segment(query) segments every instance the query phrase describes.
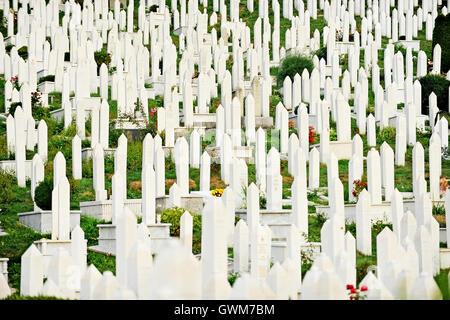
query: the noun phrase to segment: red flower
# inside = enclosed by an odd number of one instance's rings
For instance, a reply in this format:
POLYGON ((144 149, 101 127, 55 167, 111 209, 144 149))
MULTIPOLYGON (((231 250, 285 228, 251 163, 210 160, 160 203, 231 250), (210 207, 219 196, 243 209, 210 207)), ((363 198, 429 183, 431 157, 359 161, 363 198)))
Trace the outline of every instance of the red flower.
POLYGON ((295 127, 294 121, 292 120, 290 120, 288 124, 289 126, 289 128, 294 129, 295 127))
POLYGON ((150 111, 150 115, 153 117, 157 111, 157 109, 156 108, 152 108, 150 111))
POLYGON ((347 284, 346 288, 347 290, 354 289, 354 286, 350 284, 347 284))
POLYGON ((357 291, 355 288, 351 288, 350 294, 351 293, 353 294, 358 292, 357 291))
POLYGON ((368 290, 367 286, 362 286, 360 290, 360 291, 364 292, 362 291, 367 291, 368 290))
POLYGON ((315 139, 315 131, 313 126, 309 126, 309 143, 314 143, 315 139))
POLYGON ((354 298, 354 296, 352 294, 350 297, 350 300, 353 300, 354 298))

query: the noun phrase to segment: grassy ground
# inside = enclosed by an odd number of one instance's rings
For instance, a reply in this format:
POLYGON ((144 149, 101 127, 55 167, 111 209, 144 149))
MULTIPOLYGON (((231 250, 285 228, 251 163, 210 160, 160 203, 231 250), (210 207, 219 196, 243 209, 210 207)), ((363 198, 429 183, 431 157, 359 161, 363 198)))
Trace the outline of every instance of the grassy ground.
MULTIPOLYGON (((14 177, 0 173, 0 225, 9 235, 0 238, 0 257, 9 257, 10 284, 18 290, 20 286, 20 257, 33 241, 50 236, 37 233, 30 229, 19 224, 17 213, 33 210, 33 205, 30 195, 29 182, 26 188, 18 188, 14 177)), ((49 132, 49 161, 46 165, 46 175, 52 175, 52 159, 59 150, 63 153, 67 162, 67 176, 71 177, 71 141, 76 132, 74 124, 64 131, 62 123, 46 117, 49 132)), ((142 143, 138 140, 128 142, 127 183, 127 198, 141 198, 142 143)), ((92 161, 83 161, 83 179, 79 181, 71 181, 71 209, 79 209, 79 202, 94 200, 95 194, 92 185, 92 161)), ((395 166, 395 186, 401 191, 412 191, 412 148, 408 146, 405 166, 395 166)), ((368 266, 376 264, 376 235, 386 226, 380 223, 375 225, 372 231, 373 245, 373 253, 370 257, 357 254, 357 268, 358 282, 364 277, 368 266)), ((90 247, 98 243, 98 231, 96 225, 103 222, 92 218, 81 217, 81 226, 90 247)), ((115 258, 88 251, 88 264, 93 264, 102 272, 108 270, 115 272, 115 258)), ((250 28, 251 37, 253 38, 254 24, 258 16, 258 2, 254 3, 254 13, 247 11, 245 0, 240 3, 240 17, 250 28)), ((309 216, 309 241, 320 242, 320 230, 325 220, 322 216, 309 216)), ((115 147, 122 131, 113 129, 113 120, 117 118, 117 102, 109 99, 111 125, 110 126, 110 146, 115 147)), ((281 171, 283 178, 283 198, 289 197, 293 177, 287 171, 287 161, 281 161, 281 171)), ((377 127, 377 150, 385 140, 395 150, 395 130, 392 136, 392 129, 380 131, 377 127)), ((345 200, 348 200, 348 160, 340 160, 339 165, 339 174, 344 187, 345 200)), ((220 165, 211 164, 211 189, 227 187, 220 177, 220 165)), ((105 157, 105 189, 111 194, 111 179, 114 169, 114 160, 110 157, 105 157)), ((172 159, 166 158, 166 194, 176 178, 175 167, 172 159)), ((5 121, 0 121, 0 159, 11 159, 6 150, 5 121)), ((311 19, 311 37, 316 29, 321 32, 326 25, 322 11, 318 10, 318 19, 311 19)), ((448 298, 447 279, 449 270, 443 270, 436 278, 445 298, 448 298)), ((285 45, 285 32, 292 24, 280 14, 280 47, 285 45)), ((427 54, 428 58, 432 58, 431 41, 425 40, 425 31, 420 31, 418 37, 421 42, 421 48, 427 54)), ((61 92, 51 92, 49 96, 50 111, 61 107, 61 92)), ((199 190, 199 169, 190 168, 190 190, 199 190)), ((270 99, 270 116, 275 116, 275 106, 283 99, 276 89, 270 99)), ((417 133, 417 138, 422 144, 425 150, 425 159, 428 159, 428 146, 430 133, 417 133)), ((273 144, 278 145, 276 131, 267 131, 267 152, 273 144)), ((323 163, 320 168, 320 186, 324 188, 327 184, 327 168, 323 163)), ((378 63, 380 70, 380 84, 384 84, 383 53, 380 49, 378 63)), ((149 108, 158 108, 163 106, 163 99, 159 96, 154 99, 149 99, 149 108)), ((450 177, 450 160, 442 160, 442 175, 450 177)), ((374 98, 369 77, 369 95, 368 112, 374 109, 374 98)), ((200 252, 200 231, 196 230, 194 238, 194 252, 200 252)), ((255 165, 248 165, 249 183, 255 182, 255 165)), ((308 200, 320 204, 327 204, 314 193, 308 195, 308 200)), ((366 136, 362 135, 365 155, 369 149, 366 136)), ((5 79, 0 79, 0 95, 4 94, 5 79)), ((355 224, 346 225, 346 230, 355 234, 355 224)), ((352 120, 352 136, 358 132, 354 118, 352 120)), ((304 275, 311 264, 306 261, 301 268, 304 275)), ((273 24, 273 12, 269 1, 269 15, 271 24, 273 24)), ((218 24, 214 26, 220 36, 220 14, 218 14, 218 24)), ((0 98, 0 111, 4 111, 4 99, 0 98)), ((425 167, 425 180, 429 178, 427 161, 425 167)), ((383 49, 387 44, 389 39, 382 37, 383 49)), ((220 96, 212 102, 216 108, 220 100, 220 96)), ((90 122, 87 121, 87 136, 90 136, 90 122)), ((309 213, 315 213, 315 206, 309 206, 309 213)), ((83 140, 83 148, 90 145, 88 140, 83 140)), ((173 228, 170 235, 177 236, 177 229, 173 228)), ((27 152, 27 159, 31 159, 34 152, 27 152)), ((212 4, 207 9, 208 13, 212 13, 212 4)), ((163 221, 175 221, 172 216, 163 221)), ((331 128, 335 130, 335 123, 331 121, 331 128)), ((361 54, 361 65, 364 65, 363 54, 361 54)), ((358 28, 361 22, 357 16, 358 28)), ((274 67, 270 74, 277 72, 274 67)), ((231 68, 231 60, 226 67, 231 68)), ((147 127, 147 131, 156 130, 147 127)), ((178 37, 173 36, 174 43, 178 37)), ((352 100, 348 103, 353 104, 352 100)))

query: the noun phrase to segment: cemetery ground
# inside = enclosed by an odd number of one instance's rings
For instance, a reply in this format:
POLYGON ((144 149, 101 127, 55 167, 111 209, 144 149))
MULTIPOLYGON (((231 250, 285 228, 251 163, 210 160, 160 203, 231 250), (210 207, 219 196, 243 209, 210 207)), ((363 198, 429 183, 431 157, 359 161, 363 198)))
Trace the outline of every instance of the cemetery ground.
MULTIPOLYGON (((30 180, 25 188, 19 187, 14 174, 0 172, 0 225, 7 235, 0 237, 0 256, 9 258, 9 273, 11 286, 19 291, 20 285, 20 259, 22 254, 33 242, 42 238, 50 238, 50 235, 43 235, 19 223, 17 214, 33 210, 33 202, 30 195, 30 180)), ((49 126, 49 160, 53 158, 59 150, 63 153, 67 161, 68 174, 70 175, 71 141, 76 132, 74 125, 63 131, 61 124, 50 117, 43 116, 49 126)), ((327 167, 324 163, 320 166, 320 188, 312 193, 308 194, 309 206, 309 242, 320 242, 320 231, 326 218, 316 212, 315 204, 323 205, 329 203, 318 195, 326 195, 327 167)), ((127 197, 131 199, 141 199, 142 142, 139 140, 129 141, 128 149, 127 168, 128 179, 127 197)), ((79 202, 96 200, 92 184, 92 161, 86 159, 83 163, 83 178, 79 181, 71 179, 71 209, 79 209, 79 202)), ((386 225, 392 229, 392 225, 379 221, 372 227, 372 239, 373 255, 367 256, 357 253, 357 282, 361 281, 367 272, 368 267, 376 264, 376 237, 386 225)), ((405 166, 395 166, 395 175, 396 187, 403 192, 412 191, 412 148, 408 147, 405 159, 405 166)), ((88 264, 94 264, 101 273, 107 270, 115 273, 115 257, 88 250, 88 264)), ((96 245, 98 236, 97 224, 110 223, 82 215, 80 222, 89 246, 96 245)), ((171 236, 179 236, 179 219, 184 210, 167 209, 162 215, 161 221, 172 223, 171 236)), ((395 148, 395 128, 388 127, 380 131, 377 126, 377 150, 384 140, 395 148)), ((290 187, 294 177, 287 172, 287 161, 281 161, 283 181, 283 198, 290 198, 290 187)), ((6 123, 0 119, 0 160, 14 158, 14 154, 8 157, 6 147, 6 123)), ((170 157, 166 159, 166 194, 176 179, 175 164, 170 157)), ((211 164, 211 189, 223 188, 227 185, 221 180, 219 164, 211 164)), ((114 158, 105 156, 105 185, 109 195, 111 191, 111 179, 114 169, 114 158)), ((348 204, 348 179, 347 172, 348 160, 339 160, 340 179, 343 183, 345 200, 348 204)), ((201 224, 201 216, 193 213, 197 218, 194 230, 193 254, 200 254, 201 224)), ((443 269, 435 278, 443 294, 444 299, 449 299, 447 274, 449 270, 443 269)), ((199 169, 190 168, 190 190, 199 190, 199 169)), ((417 131, 417 139, 424 147, 426 159, 428 156, 428 143, 431 133, 417 131)), ((433 207, 433 215, 445 227, 445 213, 443 208, 433 207)), ((450 160, 442 159, 442 174, 450 177, 450 160)), ((306 254, 302 259, 302 275, 312 266, 309 258, 306 254)), ((118 136, 117 131, 110 126, 110 144, 116 147, 118 136)), ((254 165, 249 164, 249 184, 256 181, 254 165)), ((356 237, 356 225, 347 223, 345 228, 356 237)), ((358 132, 356 121, 352 118, 352 135, 358 132)), ((361 135, 364 145, 364 154, 369 150, 365 135, 361 135)), ((46 164, 46 170, 50 176, 53 168, 51 160, 46 164)), ((278 96, 274 95, 271 102, 271 111, 275 108, 278 96)), ((53 93, 55 106, 58 106, 58 93, 53 93)), ((228 279, 232 283, 238 275, 232 273, 228 279)), ((267 141, 267 151, 271 146, 270 134, 267 141)), ((425 163, 426 178, 428 180, 428 163, 425 163)), ((158 100, 149 100, 153 105, 158 106, 158 100)), ((336 123, 331 123, 332 132, 336 130, 336 123)), ((265 199, 261 197, 261 208, 264 208, 265 199)), ((0 94, 3 89, 4 80, 0 82, 0 94)), ((114 109, 110 115, 113 120, 116 116, 114 109)), ((16 294, 9 298, 24 299, 16 294)), ((318 143, 320 138, 316 135, 314 143, 318 143)), ((88 147, 89 141, 84 139, 83 143, 88 147)), ((148 130, 154 130, 150 122, 148 130)), ((233 257, 232 248, 228 256, 233 257)), ((446 246, 445 242, 441 244, 442 248, 446 246)), ((336 137, 331 134, 331 141, 336 137)), ((110 101, 110 105, 114 105, 114 101, 110 101)), ((296 132, 294 128, 289 133, 296 132)), ((279 139, 275 134, 274 139, 279 139)))
MULTIPOLYGON (((0 237, 0 257, 9 258, 8 268, 10 285, 17 291, 9 299, 25 299, 19 295, 21 256, 33 242, 42 238, 51 238, 50 234, 41 234, 19 223, 18 213, 33 211, 33 201, 30 196, 31 188, 29 180, 25 188, 18 186, 15 174, 0 171, 0 228, 8 234, 0 237)), ((49 97, 49 107, 44 109, 37 100, 33 106, 33 116, 37 121, 44 119, 48 127, 48 160, 45 166, 45 177, 53 177, 53 160, 58 151, 63 153, 67 163, 67 177, 71 177, 72 141, 77 132, 75 123, 64 129, 64 123, 52 118, 50 112, 61 108, 62 100, 61 92, 50 92, 49 97)), ((157 109, 163 107, 163 96, 157 96, 148 100, 148 109, 156 109, 149 116, 146 128, 140 131, 138 136, 128 140, 127 163, 127 199, 142 199, 142 141, 147 133, 157 134, 157 109)), ((327 164, 320 163, 320 187, 308 194, 309 230, 308 241, 313 242, 320 242, 320 231, 327 218, 316 212, 316 205, 328 205, 327 164)), ((96 200, 93 184, 93 160, 82 160, 82 180, 69 179, 70 187, 70 209, 80 210, 80 202, 96 200)), ((372 227, 372 255, 356 254, 357 284, 363 279, 370 266, 376 265, 376 237, 386 226, 392 229, 392 225, 378 220, 372 227)), ((395 166, 395 187, 401 192, 412 192, 412 147, 408 146, 405 155, 405 166, 395 166)), ((388 126, 382 129, 376 126, 376 147, 368 146, 366 134, 360 134, 365 155, 372 148, 379 150, 382 143, 386 142, 395 150, 396 128, 388 126)), ((112 90, 108 87, 109 120, 109 145, 112 149, 117 147, 119 136, 127 132, 114 128, 117 117, 117 101, 110 99, 112 90)), ((97 225, 112 223, 81 215, 80 225, 84 232, 89 247, 97 244, 99 233, 97 225)), ((109 271, 116 273, 115 256, 98 253, 88 250, 87 263, 95 265, 100 272, 109 271)), ((180 217, 186 211, 181 208, 165 209, 161 214, 161 223, 171 223, 170 234, 175 237, 179 236, 180 217)), ((258 17, 258 3, 254 4, 255 8, 253 12, 247 11, 247 1, 241 1, 239 5, 240 18, 250 27, 250 34, 253 39, 253 26, 258 17)), ((194 218, 192 252, 198 255, 201 251, 201 215, 197 212, 191 212, 194 218)), ((294 178, 288 171, 287 161, 281 159, 282 190, 283 200, 291 197, 290 188, 294 178)), ((170 157, 165 157, 165 194, 168 194, 170 188, 177 178, 174 160, 170 157)), ((343 184, 345 204, 357 202, 349 202, 348 169, 349 160, 338 160, 339 177, 343 184)), ((6 134, 6 121, 0 117, 0 160, 16 159, 14 154, 8 154, 6 134)), ((112 192, 112 179, 114 172, 114 157, 105 155, 105 187, 109 196, 112 192)), ((210 189, 222 189, 228 186, 221 180, 220 164, 211 164, 210 189)), ((444 299, 450 299, 448 288, 448 274, 450 269, 442 269, 440 273, 434 277, 442 293, 444 299)), ((200 169, 189 168, 189 191, 197 191, 200 187, 200 169)), ((425 29, 418 32, 421 48, 426 54, 428 59, 433 59, 432 45, 430 40, 425 39, 425 29)), ((417 141, 423 145, 425 159, 428 159, 428 149, 431 131, 416 131, 417 141)), ((270 98, 270 115, 275 119, 275 110, 278 103, 284 100, 276 85, 270 98)), ((318 19, 311 19, 311 37, 316 29, 321 32, 327 23, 323 17, 324 12, 318 9, 318 19)), ((279 144, 279 130, 268 130, 266 151, 279 144)), ((375 108, 375 99, 372 89, 372 81, 369 81, 367 114, 373 113, 375 108)), ((445 213, 443 207, 434 206, 433 215, 440 225, 445 226, 445 213)), ((280 42, 285 43, 285 32, 291 25, 290 19, 280 18, 280 42)), ((380 84, 384 85, 384 61, 383 50, 379 50, 378 63, 380 70, 380 84)), ((90 119, 86 121, 86 138, 82 142, 82 147, 90 147, 91 126, 90 119)), ((248 185, 256 181, 255 164, 248 164, 248 185)), ((302 258, 302 276, 308 271, 312 262, 306 253, 302 258)), ((442 176, 450 177, 450 160, 442 159, 442 176)), ((221 101, 220 84, 218 97, 211 99, 210 111, 214 113, 221 101)), ((337 141, 336 122, 330 121, 330 141, 337 141)), ((347 221, 345 227, 356 239, 356 225, 347 221)), ((359 134, 356 119, 351 118, 351 135, 359 134)), ((202 141, 202 150, 215 142, 213 137, 202 141)), ((4 95, 6 79, 0 77, 0 96, 4 95)), ((348 55, 341 56, 343 71, 347 68, 348 55)), ((429 184, 429 166, 426 160, 424 178, 429 184)), ((26 159, 30 160, 37 151, 37 145, 34 151, 27 150, 26 159)), ((314 135, 312 144, 318 146, 320 142, 320 135, 314 135)), ((232 284, 240 274, 231 273, 228 280, 232 284)), ((278 72, 278 67, 271 67, 270 74, 275 78, 278 72)), ((135 30, 137 30, 137 14, 138 2, 135 0, 135 30)), ((382 49, 386 48, 389 39, 382 36, 382 49)), ((312 54, 327 52, 321 40, 321 48, 312 54)), ((417 67, 417 52, 413 52, 414 60, 414 74, 417 67)), ((406 49, 395 46, 395 52, 400 51, 406 56, 406 49)), ((5 112, 4 99, 0 99, 0 111, 5 112)), ((270 23, 273 23, 273 10, 269 4, 270 23)), ((361 24, 361 17, 355 17, 359 32, 361 24)), ((232 61, 228 60, 226 67, 231 73, 232 61)), ((260 198, 260 207, 265 208, 265 198, 260 198)), ((290 126, 289 135, 297 132, 294 126, 290 126)), ((179 37, 172 33, 172 39, 176 45, 179 37)), ((212 4, 206 8, 209 15, 213 12, 212 4)), ((360 66, 364 67, 364 55, 361 55, 360 66)), ((228 256, 233 258, 233 250, 229 249, 228 256)), ((220 14, 216 28, 220 29, 220 14)), ((348 105, 353 106, 354 102, 351 98, 348 105)), ((164 132, 159 132, 164 142, 164 132)), ((365 161, 364 172, 368 172, 365 161)), ((99 92, 90 96, 100 96, 99 92)), ((441 247, 446 247, 446 243, 441 243, 441 247)), ((309 175, 309 163, 306 171, 309 175)), ((0 18, 4 12, 0 10, 0 18)), ((209 26, 208 31, 215 27, 209 26)))

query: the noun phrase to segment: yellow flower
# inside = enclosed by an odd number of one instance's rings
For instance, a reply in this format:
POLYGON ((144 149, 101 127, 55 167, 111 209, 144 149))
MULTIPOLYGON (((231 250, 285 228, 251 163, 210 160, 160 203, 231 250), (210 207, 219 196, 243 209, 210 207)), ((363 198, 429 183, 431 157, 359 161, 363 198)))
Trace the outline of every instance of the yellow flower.
POLYGON ((215 196, 216 197, 221 197, 224 191, 224 189, 215 189, 211 191, 211 195, 215 196))

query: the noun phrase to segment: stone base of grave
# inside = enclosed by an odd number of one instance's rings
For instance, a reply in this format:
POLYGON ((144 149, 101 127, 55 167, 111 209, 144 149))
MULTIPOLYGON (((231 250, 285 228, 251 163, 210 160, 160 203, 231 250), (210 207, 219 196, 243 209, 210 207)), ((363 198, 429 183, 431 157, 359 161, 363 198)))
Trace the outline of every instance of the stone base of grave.
POLYGON ((14 36, 9 36, 5 38, 4 37, 5 46, 9 44, 15 44, 15 36, 13 35, 14 36))
MULTIPOLYGON (((271 251, 271 256, 274 262, 278 262, 283 263, 286 257, 287 245, 287 241, 276 241, 272 240, 271 251)), ((306 243, 301 243, 301 252, 307 255, 313 261, 319 253, 320 255, 321 249, 321 242, 310 242, 306 243)))
POLYGON ((0 274, 4 274, 3 275, 7 282, 8 282, 8 263, 9 259, 7 258, 0 258, 0 274))
MULTIPOLYGON (((390 224, 392 218, 391 211, 391 202, 383 202, 380 204, 374 204, 370 205, 369 217, 373 224, 374 223, 380 220, 390 224)), ((356 222, 356 204, 344 204, 345 219, 350 222, 356 222)), ((405 199, 403 202, 404 210, 405 212, 409 210, 414 213, 415 207, 415 199, 405 199)), ((317 205, 316 208, 317 212, 329 217, 330 215, 330 207, 317 205)), ((444 200, 440 200, 436 201, 432 201, 433 205, 443 206, 445 202, 444 200)))
POLYGON ((256 129, 260 127, 264 129, 274 128, 273 119, 273 117, 257 117, 259 116, 255 117, 255 127, 256 129))
MULTIPOLYGON (((181 207, 192 212, 196 213, 201 214, 203 209, 203 195, 190 194, 187 196, 181 196, 181 207)), ((164 196, 160 197, 156 197, 156 212, 161 212, 168 208, 170 208, 169 201, 169 196, 164 196)))
MULTIPOLYGON (((116 225, 110 224, 101 224, 97 225, 99 232, 98 245, 90 247, 88 248, 93 251, 104 254, 115 255, 116 253, 116 225)), ((149 231, 151 240, 151 248, 152 254, 157 254, 167 246, 169 241, 177 241, 179 238, 170 238, 170 228, 171 224, 165 223, 160 224, 152 224, 148 226, 149 231)))
MULTIPOLYGON (((103 200, 99 201, 80 202, 80 206, 81 214, 84 215, 96 218, 97 219, 107 221, 111 221, 112 217, 112 200, 103 200)), ((141 215, 141 207, 142 199, 126 199, 124 202, 125 207, 126 207, 139 218, 141 215)))
MULTIPOLYGON (((420 115, 416 116, 416 128, 421 131, 424 132, 425 130, 425 121, 426 121, 430 118, 426 115, 420 115)), ((395 117, 389 117, 388 124, 389 126, 394 127, 396 126, 396 120, 397 116, 393 116, 395 117)), ((401 112, 403 113, 406 117, 406 113, 401 112)))
MULTIPOLYGON (((196 128, 211 129, 216 127, 216 114, 214 113, 194 113, 193 116, 193 127, 196 128)), ((184 115, 180 114, 180 122, 184 124, 185 125, 184 119, 184 115)))
MULTIPOLYGON (((82 151, 82 158, 83 160, 87 160, 92 159, 93 149, 91 148, 83 148, 82 151)), ((114 156, 115 149, 113 148, 108 148, 103 150, 104 152, 104 156, 114 156)))
POLYGON ((85 117, 88 118, 89 116, 91 111, 96 107, 100 108, 101 104, 101 97, 90 97, 78 98, 76 101, 75 97, 71 97, 70 100, 72 107, 72 114, 75 115, 76 113, 77 108, 82 107, 84 107, 85 113, 85 117))
POLYGON ((38 91, 43 93, 46 94, 50 93, 51 92, 55 91, 55 83, 51 81, 44 81, 37 85, 37 87, 38 91))
POLYGON ((420 40, 408 40, 410 41, 405 40, 401 40, 399 41, 394 43, 394 45, 400 45, 406 48, 410 47, 411 49, 415 51, 419 51, 420 49, 420 40))
MULTIPOLYGON (((91 112, 94 106, 98 105, 99 108, 101 104, 101 98, 99 97, 91 97, 89 98, 83 98, 78 101, 80 101, 79 103, 83 105, 85 109, 85 120, 87 121, 91 116, 91 112)), ((64 108, 54 110, 50 112, 51 117, 59 121, 63 121, 64 119, 64 108)), ((76 111, 77 111, 75 102, 72 99, 71 104, 72 108, 71 109, 72 115, 72 119, 76 119, 76 111)))
MULTIPOLYGON (((260 224, 263 225, 267 224, 268 225, 272 225, 291 224, 291 210, 289 209, 283 209, 278 211, 274 211, 265 209, 261 209, 260 212, 260 224)), ((235 213, 241 218, 245 219, 246 221, 246 209, 236 209, 235 213)))
POLYGON ((153 94, 156 96, 157 95, 163 95, 164 93, 164 82, 161 80, 153 81, 151 78, 149 82, 149 84, 152 85, 153 94))
POLYGON ((339 54, 344 54, 348 53, 348 50, 354 46, 354 42, 346 42, 340 41, 335 43, 335 50, 339 52, 339 54))
MULTIPOLYGON (((36 211, 20 213, 18 214, 19 218, 19 222, 42 234, 48 234, 52 232, 52 210, 43 210, 41 211, 36 211)), ((77 210, 70 210, 70 228, 71 230, 80 224, 80 219, 81 211, 77 210)))
POLYGON ((131 121, 127 119, 117 119, 115 126, 115 129, 118 130, 123 129, 121 130, 132 131, 141 130, 146 128, 147 122, 143 118, 141 119, 135 119, 131 121))
POLYGON ((287 235, 292 224, 290 223, 280 223, 276 224, 268 224, 269 227, 272 233, 272 241, 285 241, 287 237, 287 235))
POLYGON ((55 240, 45 239, 41 239, 34 242, 34 243, 43 256, 44 260, 44 277, 46 277, 48 273, 48 268, 51 257, 57 253, 60 248, 67 250, 70 254, 71 250, 71 240, 55 240))
POLYGON ((214 113, 194 113, 193 116, 193 121, 194 127, 201 126, 201 127, 210 128, 215 128, 216 126, 216 114, 214 113))
POLYGON ((200 127, 194 126, 194 128, 190 128, 182 127, 174 128, 175 140, 179 137, 184 137, 187 139, 189 139, 190 134, 192 133, 193 129, 196 129, 198 132, 200 136, 204 136, 206 131, 206 128, 204 127, 200 127))
POLYGON ((171 157, 173 154, 174 147, 164 146, 162 146, 162 150, 163 148, 165 158, 171 157))
MULTIPOLYGON (((233 147, 234 153, 234 157, 238 158, 239 159, 244 159, 244 161, 248 164, 254 164, 254 160, 253 153, 254 146, 240 146, 238 147, 233 147)), ((206 147, 205 151, 207 151, 211 158, 211 163, 220 163, 220 147, 214 146, 212 147, 206 147)))
POLYGON ((352 141, 330 141, 329 144, 329 149, 330 155, 332 152, 336 156, 337 160, 350 160, 352 155, 352 141))
POLYGON ((446 227, 442 228, 440 228, 439 233, 439 242, 447 243, 447 240, 446 227))
POLYGON ((304 47, 306 48, 290 48, 286 50, 286 55, 292 54, 309 55, 310 55, 311 51, 312 50, 308 47, 304 47))
MULTIPOLYGON (((9 172, 15 174, 16 168, 16 161, 14 160, 3 160, 1 161, 0 162, 0 170, 7 172, 9 172)), ((25 160, 25 177, 31 179, 31 172, 32 164, 32 160, 25 160)))
POLYGON ((442 269, 446 269, 450 268, 450 249, 448 248, 440 248, 440 258, 439 256, 440 264, 440 268, 442 269))
POLYGON ((155 12, 151 12, 147 14, 146 13, 146 17, 150 19, 149 21, 151 21, 150 26, 150 28, 158 26, 163 24, 164 22, 164 15, 163 13, 155 12))

